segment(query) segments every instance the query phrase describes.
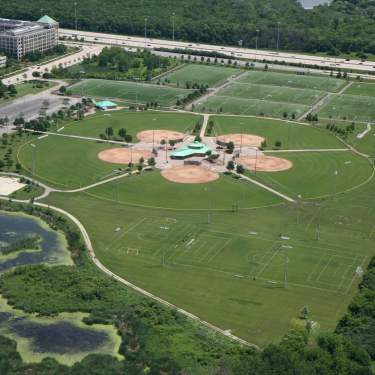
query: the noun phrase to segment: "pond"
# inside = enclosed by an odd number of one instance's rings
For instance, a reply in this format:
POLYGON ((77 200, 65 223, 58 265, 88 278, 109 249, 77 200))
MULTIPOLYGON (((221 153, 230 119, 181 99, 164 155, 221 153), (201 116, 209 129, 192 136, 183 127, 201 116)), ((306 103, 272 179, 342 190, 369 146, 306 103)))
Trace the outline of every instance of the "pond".
POLYGON ((302 5, 305 9, 310 9, 318 5, 328 4, 331 1, 329 0, 299 0, 302 5))
POLYGON ((13 251, 7 254, 0 253, 0 273, 8 270, 17 266, 44 263, 52 265, 74 265, 70 255, 65 237, 63 234, 53 230, 45 223, 40 219, 25 214, 11 213, 0 211, 0 245, 3 247, 22 242, 23 239, 33 236, 38 238, 38 248, 30 249, 25 248, 19 251, 13 251))
POLYGON ((121 343, 121 339, 114 326, 110 325, 95 324, 90 326, 84 324, 82 319, 89 315, 81 313, 63 313, 53 317, 39 317, 34 314, 28 314, 11 307, 4 298, 0 297, 0 334, 16 341, 18 350, 24 362, 39 362, 45 358, 51 357, 66 365, 71 365, 81 360, 86 356, 93 353, 107 354, 122 359, 118 352, 121 343))

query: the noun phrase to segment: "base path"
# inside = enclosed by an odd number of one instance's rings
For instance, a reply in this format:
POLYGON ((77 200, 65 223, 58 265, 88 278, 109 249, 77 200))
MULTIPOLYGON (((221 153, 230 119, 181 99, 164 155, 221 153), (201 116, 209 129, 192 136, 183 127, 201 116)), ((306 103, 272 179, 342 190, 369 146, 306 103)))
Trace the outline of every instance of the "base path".
POLYGON ((146 143, 153 143, 158 144, 163 140, 167 142, 170 141, 180 142, 181 141, 185 138, 185 134, 184 133, 175 131, 159 129, 154 129, 156 130, 146 130, 138 133, 136 137, 139 140, 146 143))
POLYGON ((261 155, 257 157, 252 156, 240 157, 236 160, 236 163, 242 165, 246 168, 254 171, 267 172, 276 172, 285 171, 293 167, 293 163, 289 160, 272 156, 261 155))
POLYGON ((172 182, 186 184, 199 184, 211 182, 216 180, 219 178, 219 174, 211 171, 205 168, 200 166, 188 165, 181 165, 172 168, 163 170, 161 173, 164 178, 172 182))
POLYGON ((130 163, 138 163, 142 157, 145 161, 146 160, 152 157, 151 151, 128 148, 115 148, 113 149, 103 150, 98 154, 98 158, 103 161, 110 163, 117 164, 123 164, 127 165, 130 163))
POLYGON ((240 146, 249 147, 260 147, 262 143, 265 139, 263 137, 255 135, 249 134, 226 134, 217 137, 217 142, 224 145, 230 142, 233 142, 236 147, 242 147, 240 146))

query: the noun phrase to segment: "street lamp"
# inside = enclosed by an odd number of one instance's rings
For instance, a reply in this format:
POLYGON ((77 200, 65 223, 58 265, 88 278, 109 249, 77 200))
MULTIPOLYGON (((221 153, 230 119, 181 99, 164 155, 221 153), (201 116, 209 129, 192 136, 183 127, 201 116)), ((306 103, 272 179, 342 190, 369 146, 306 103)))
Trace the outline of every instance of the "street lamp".
POLYGON ((172 36, 174 42, 175 40, 175 12, 173 12, 172 15, 172 36))
POLYGON ((280 22, 278 22, 277 25, 278 25, 277 30, 277 50, 279 50, 280 33, 280 22))
POLYGON ((77 32, 78 28, 77 15, 77 2, 74 2, 75 18, 75 29, 77 32))

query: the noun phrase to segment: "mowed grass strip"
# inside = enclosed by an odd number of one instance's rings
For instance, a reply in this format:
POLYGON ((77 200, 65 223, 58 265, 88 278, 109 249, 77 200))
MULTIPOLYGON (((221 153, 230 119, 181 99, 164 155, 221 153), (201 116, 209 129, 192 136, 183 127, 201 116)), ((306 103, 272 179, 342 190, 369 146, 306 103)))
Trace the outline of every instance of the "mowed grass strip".
POLYGON ((323 91, 306 89, 300 89, 288 87, 280 87, 269 85, 250 84, 238 83, 232 83, 219 92, 219 95, 230 97, 236 97, 248 99, 258 99, 267 101, 271 101, 283 103, 293 103, 309 105, 315 103, 326 94, 323 91))
POLYGON ((354 82, 345 92, 345 94, 355 95, 366 96, 375 97, 375 84, 373 83, 362 83, 354 82))
POLYGON ((36 145, 35 149, 28 144, 22 145, 18 151, 18 159, 22 166, 32 175, 34 171, 34 155, 35 157, 35 177, 50 186, 61 188, 79 188, 96 182, 107 177, 113 177, 115 174, 114 170, 125 165, 110 164, 98 159, 98 153, 102 150, 115 147, 108 144, 101 144, 94 141, 88 141, 51 135, 45 138, 31 142, 36 145))
MULTIPOLYGON (((267 155, 288 159, 293 162, 293 167, 287 171, 271 173, 258 172, 256 176, 261 181, 279 191, 288 194, 294 198, 299 197, 305 199, 309 199, 332 195, 343 192, 356 187, 366 182, 373 174, 373 169, 367 160, 348 151, 346 152, 326 152, 322 153, 314 152, 292 153, 271 153, 267 155)), ((254 178, 254 172, 246 172, 254 178)))
POLYGON ((290 119, 293 114, 298 117, 307 111, 309 107, 301 104, 287 103, 281 103, 256 99, 248 99, 226 96, 215 95, 210 97, 203 101, 198 103, 195 107, 196 111, 204 112, 243 115, 264 116, 278 118, 283 118, 285 112, 288 116, 290 119))
POLYGON ((353 121, 374 122, 375 120, 375 97, 368 96, 354 95, 350 95, 345 94, 338 96, 334 96, 319 112, 319 116, 323 118, 328 118, 349 120, 353 121))
POLYGON ((103 185, 89 190, 87 194, 125 204, 159 208, 195 210, 232 210, 234 206, 240 209, 257 207, 281 203, 281 199, 263 189, 244 181, 240 181, 228 176, 222 176, 216 181, 206 184, 181 184, 170 182, 163 178, 158 170, 153 172, 145 172, 141 175, 122 179, 115 182, 103 185))
POLYGON ((234 75, 238 75, 241 71, 240 69, 235 69, 235 68, 198 64, 188 64, 177 70, 163 77, 162 81, 166 79, 169 81, 169 84, 183 88, 186 87, 187 82, 191 84, 195 83, 208 85, 209 87, 213 87, 223 83, 230 77, 234 75))
POLYGON ((319 91, 338 92, 346 83, 346 81, 335 78, 327 77, 321 77, 309 75, 301 75, 286 73, 282 73, 258 71, 251 71, 240 77, 239 82, 244 83, 249 83, 269 85, 284 87, 291 87, 295 88, 319 90, 319 91))
POLYGON ((235 133, 239 133, 252 134, 264 137, 267 143, 267 149, 272 149, 277 141, 282 141, 282 149, 326 149, 345 148, 339 140, 325 130, 316 129, 311 126, 290 122, 266 119, 229 116, 214 116, 210 119, 214 121, 214 128, 216 135, 221 135, 235 133))
POLYGON ((102 98, 114 98, 126 100, 133 103, 138 103, 156 102, 160 105, 165 106, 170 106, 175 104, 177 100, 186 96, 192 91, 183 89, 163 86, 143 83, 94 79, 88 79, 75 84, 68 89, 74 94, 102 98))
POLYGON ((61 133, 65 134, 99 138, 100 133, 105 133, 105 128, 112 127, 116 136, 120 128, 125 128, 128 134, 133 136, 133 142, 137 142, 136 136, 138 132, 145 130, 159 129, 172 130, 187 133, 193 130, 196 122, 200 120, 201 116, 196 115, 167 112, 131 112, 125 111, 118 111, 105 114, 101 113, 78 122, 73 122, 65 126, 61 133))
MULTIPOLYGON (((78 218, 89 232, 98 258, 104 265, 120 276, 224 329, 230 329, 233 333, 262 346, 268 343, 277 341, 292 325, 293 318, 298 317, 301 307, 308 305, 311 311, 311 319, 318 322, 321 330, 333 329, 337 323, 337 317, 342 315, 356 290, 355 266, 366 262, 364 257, 372 252, 372 244, 348 226, 342 226, 337 231, 337 225, 331 222, 333 205, 329 202, 327 209, 310 205, 299 205, 281 206, 251 211, 227 212, 213 212, 208 225, 208 212, 169 211, 146 209, 128 206, 82 194, 69 195, 69 200, 66 194, 53 194, 44 202, 66 209, 78 218), (320 241, 316 240, 315 220, 319 214, 321 226, 320 241), (284 288, 285 261, 288 257, 288 287, 284 288), (288 235, 291 241, 280 243, 280 233, 288 235)), ((335 205, 343 207, 339 218, 356 215, 356 205, 345 211, 345 203, 350 201, 350 197, 335 205)), ((359 226, 360 233, 365 227, 359 226)))

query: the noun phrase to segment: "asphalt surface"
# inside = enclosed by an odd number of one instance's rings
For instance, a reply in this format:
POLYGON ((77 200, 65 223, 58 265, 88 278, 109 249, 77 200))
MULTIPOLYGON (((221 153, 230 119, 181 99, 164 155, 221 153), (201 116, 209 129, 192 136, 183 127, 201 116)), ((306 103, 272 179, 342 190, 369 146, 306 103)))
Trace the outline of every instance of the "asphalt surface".
POLYGON ((341 58, 325 57, 295 53, 287 53, 283 52, 259 50, 227 46, 214 45, 194 43, 166 40, 121 35, 100 33, 66 29, 60 29, 60 36, 71 37, 84 38, 85 42, 93 42, 97 43, 121 45, 125 47, 136 48, 147 48, 152 49, 156 48, 181 49, 189 49, 197 51, 206 51, 226 54, 233 58, 242 58, 252 60, 264 60, 272 62, 276 60, 280 62, 308 65, 316 65, 324 68, 345 69, 350 69, 365 72, 375 72, 375 62, 356 60, 354 59, 348 60, 341 58))

